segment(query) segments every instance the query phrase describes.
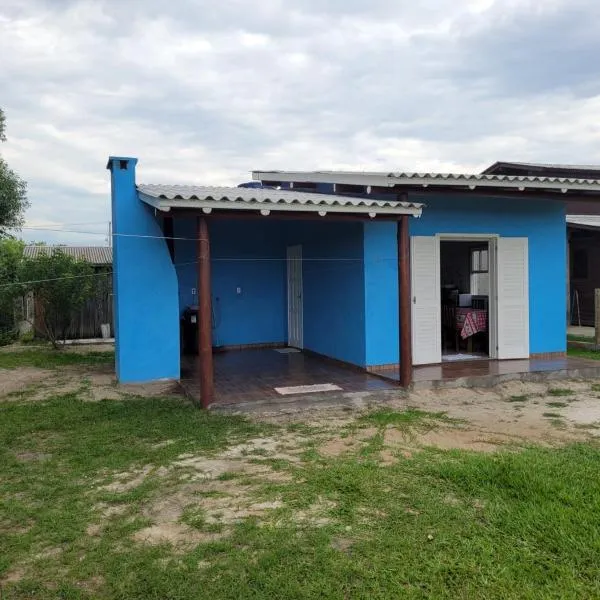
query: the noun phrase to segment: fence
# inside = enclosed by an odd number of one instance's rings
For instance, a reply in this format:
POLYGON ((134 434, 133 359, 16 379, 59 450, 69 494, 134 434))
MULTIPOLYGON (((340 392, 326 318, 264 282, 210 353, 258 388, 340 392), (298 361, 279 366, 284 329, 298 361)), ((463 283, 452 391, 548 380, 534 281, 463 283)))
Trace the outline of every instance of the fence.
MULTIPOLYGON (((85 339, 105 337, 102 330, 102 325, 108 325, 108 335, 113 336, 113 311, 112 278, 108 276, 100 280, 95 296, 86 301, 82 308, 73 316, 66 335, 66 339, 85 339)), ((15 304, 14 316, 7 313, 4 319, 6 328, 21 335, 31 332, 38 338, 45 338, 44 328, 40 318, 43 307, 39 306, 39 302, 32 293, 19 299, 15 304)), ((0 315, 0 336, 2 324, 2 315, 0 315)))

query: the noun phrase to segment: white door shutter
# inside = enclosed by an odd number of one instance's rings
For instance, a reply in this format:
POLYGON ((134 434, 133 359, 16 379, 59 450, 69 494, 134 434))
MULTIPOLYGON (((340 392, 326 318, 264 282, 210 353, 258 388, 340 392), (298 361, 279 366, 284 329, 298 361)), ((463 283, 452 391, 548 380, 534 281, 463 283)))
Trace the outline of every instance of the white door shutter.
POLYGON ((529 295, 528 272, 528 238, 499 238, 497 244, 497 275, 498 279, 497 290, 498 295, 497 324, 498 359, 506 359, 529 358, 529 295))
POLYGON ((436 237, 414 236, 411 239, 411 273, 412 295, 412 341, 413 365, 441 363, 441 317, 439 241, 436 237))
POLYGON ((287 287, 288 295, 288 346, 303 349, 303 291, 302 268, 302 246, 297 246, 291 246, 287 248, 287 275, 288 283, 287 287))

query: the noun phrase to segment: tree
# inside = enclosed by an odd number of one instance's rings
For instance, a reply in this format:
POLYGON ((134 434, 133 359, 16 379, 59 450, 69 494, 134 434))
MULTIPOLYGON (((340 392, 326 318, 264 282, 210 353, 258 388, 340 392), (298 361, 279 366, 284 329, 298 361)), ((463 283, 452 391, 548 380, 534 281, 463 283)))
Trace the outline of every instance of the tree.
POLYGON ((36 324, 56 349, 65 341, 73 319, 85 303, 95 295, 98 278, 89 262, 77 260, 57 247, 50 252, 41 254, 33 258, 24 258, 19 265, 18 279, 21 285, 20 294, 33 293, 36 313, 36 324))
MULTIPOLYGON (((26 193, 26 184, 8 165, 4 159, 0 155, 0 237, 7 237, 7 230, 20 228, 23 224, 24 220, 24 212, 29 206, 26 193)), ((5 117, 4 112, 0 108, 0 142, 6 141, 5 126, 5 117)))
POLYGON ((0 345, 8 344, 16 339, 18 333, 17 328, 16 308, 15 301, 18 297, 19 287, 17 284, 18 278, 19 267, 23 254, 24 242, 12 239, 2 239, 0 242, 0 345))

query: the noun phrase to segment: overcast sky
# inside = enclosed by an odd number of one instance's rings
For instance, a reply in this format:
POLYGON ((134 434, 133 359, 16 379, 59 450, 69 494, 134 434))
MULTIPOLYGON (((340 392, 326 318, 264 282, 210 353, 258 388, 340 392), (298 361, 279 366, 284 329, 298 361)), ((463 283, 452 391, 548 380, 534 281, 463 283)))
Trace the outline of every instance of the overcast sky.
POLYGON ((0 5, 0 106, 6 111, 8 142, 0 146, 0 153, 29 184, 30 209, 24 239, 79 244, 104 244, 109 218, 109 177, 104 165, 109 154, 139 157, 137 182, 233 184, 249 180, 251 169, 352 169, 430 171, 479 171, 496 159, 547 162, 600 163, 600 3, 596 0, 181 0, 1 0, 0 5), (41 228, 100 233, 43 232, 41 228))

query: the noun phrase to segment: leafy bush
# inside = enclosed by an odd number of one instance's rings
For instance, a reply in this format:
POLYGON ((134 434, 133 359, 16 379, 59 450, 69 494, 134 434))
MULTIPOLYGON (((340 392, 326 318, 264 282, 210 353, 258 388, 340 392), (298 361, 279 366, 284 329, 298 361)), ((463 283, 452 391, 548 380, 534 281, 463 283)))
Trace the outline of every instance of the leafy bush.
POLYGON ((34 258, 23 258, 18 271, 19 293, 23 295, 32 292, 35 300, 36 324, 42 334, 56 347, 66 339, 72 320, 87 300, 95 295, 98 278, 89 262, 78 260, 67 254, 58 247, 47 253, 40 254, 34 258))

